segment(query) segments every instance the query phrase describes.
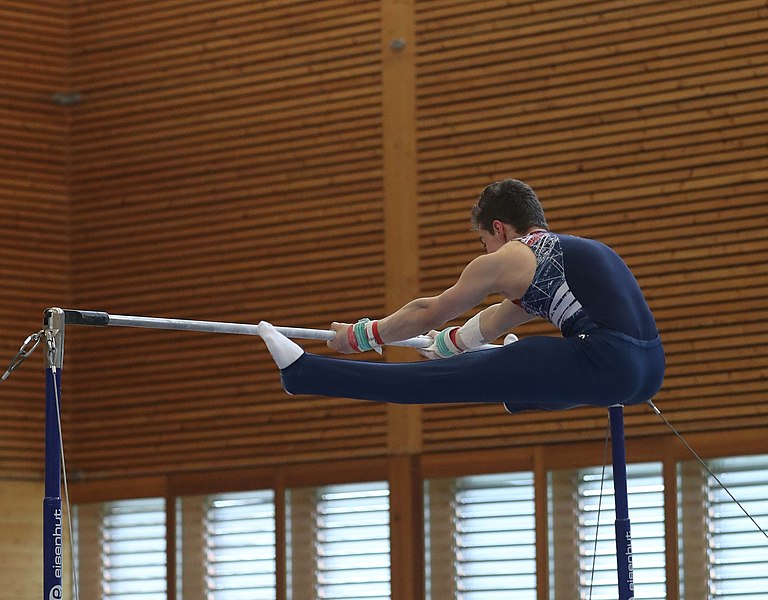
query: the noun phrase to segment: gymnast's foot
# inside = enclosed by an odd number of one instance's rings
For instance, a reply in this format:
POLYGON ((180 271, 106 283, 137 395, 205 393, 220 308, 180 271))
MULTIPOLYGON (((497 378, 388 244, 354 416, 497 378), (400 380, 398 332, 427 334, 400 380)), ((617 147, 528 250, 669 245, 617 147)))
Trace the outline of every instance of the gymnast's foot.
POLYGON ((257 332, 267 345, 268 350, 277 366, 281 370, 285 369, 296 361, 304 354, 304 350, 298 345, 275 329, 271 324, 265 321, 261 321, 257 327, 257 332))

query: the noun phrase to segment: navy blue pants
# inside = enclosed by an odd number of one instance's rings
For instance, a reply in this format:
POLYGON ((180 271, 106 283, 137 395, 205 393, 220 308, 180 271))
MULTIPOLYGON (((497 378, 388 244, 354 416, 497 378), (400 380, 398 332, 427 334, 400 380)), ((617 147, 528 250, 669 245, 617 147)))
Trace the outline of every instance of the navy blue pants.
POLYGON ((650 400, 661 387, 665 367, 664 352, 659 338, 650 341, 638 340, 608 329, 596 329, 576 337, 560 338, 534 336, 499 348, 465 353, 448 359, 400 363, 369 362, 306 354, 281 372, 283 387, 291 394, 308 394, 406 404, 469 403, 503 403, 510 413, 528 409, 560 410, 586 405, 605 407, 617 404, 630 405, 650 400))

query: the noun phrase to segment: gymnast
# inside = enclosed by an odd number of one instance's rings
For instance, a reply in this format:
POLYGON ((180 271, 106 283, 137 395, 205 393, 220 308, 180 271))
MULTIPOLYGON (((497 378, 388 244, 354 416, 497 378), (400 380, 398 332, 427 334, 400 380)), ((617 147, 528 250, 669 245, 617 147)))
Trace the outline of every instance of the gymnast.
POLYGON ((382 345, 428 332, 434 343, 419 352, 434 360, 397 363, 349 360, 308 353, 264 321, 257 327, 281 373, 282 386, 289 394, 309 394, 407 404, 462 403, 502 403, 509 412, 534 409, 561 410, 581 406, 631 405, 650 400, 661 387, 665 366, 664 353, 655 320, 631 271, 614 251, 598 241, 550 232, 542 206, 530 186, 516 179, 506 179, 487 186, 472 209, 471 223, 487 253, 470 261, 454 285, 438 295, 415 299, 381 320, 362 319, 354 324, 333 322, 331 328, 337 335, 327 343, 330 348, 344 354, 381 349, 382 345), (502 347, 470 351, 537 317, 545 318, 561 330, 562 337, 531 336, 502 347), (461 326, 436 329, 480 304, 490 294, 500 294, 504 300, 477 313, 461 326))

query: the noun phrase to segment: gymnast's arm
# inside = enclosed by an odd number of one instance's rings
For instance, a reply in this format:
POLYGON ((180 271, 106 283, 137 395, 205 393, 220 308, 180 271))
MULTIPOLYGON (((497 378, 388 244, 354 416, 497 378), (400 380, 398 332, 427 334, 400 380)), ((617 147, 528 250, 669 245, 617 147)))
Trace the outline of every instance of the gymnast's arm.
MULTIPOLYGON (((378 334, 385 343, 406 339, 440 327, 446 322, 459 316, 480 303, 489 295, 501 292, 510 297, 517 297, 523 293, 530 283, 532 269, 529 264, 520 262, 520 257, 527 261, 534 260, 527 247, 519 243, 520 249, 510 247, 509 251, 481 255, 468 264, 455 284, 437 296, 420 298, 411 301, 394 313, 378 321, 378 334)), ((334 323, 330 326, 338 335, 328 343, 330 348, 343 353, 353 352, 348 342, 347 331, 350 325, 342 323, 334 323)), ((505 319, 508 313, 503 312, 505 319)))
POLYGON ((508 298, 499 303, 488 307, 479 313, 480 322, 479 320, 480 332, 485 340, 490 342, 505 334, 510 330, 537 317, 527 312, 508 298))
POLYGON ((499 261, 492 255, 481 255, 468 264, 455 284, 437 296, 414 299, 391 315, 380 320, 378 330, 385 343, 409 338, 439 327, 448 321, 457 317, 481 302, 489 295, 498 291, 496 277, 499 261))

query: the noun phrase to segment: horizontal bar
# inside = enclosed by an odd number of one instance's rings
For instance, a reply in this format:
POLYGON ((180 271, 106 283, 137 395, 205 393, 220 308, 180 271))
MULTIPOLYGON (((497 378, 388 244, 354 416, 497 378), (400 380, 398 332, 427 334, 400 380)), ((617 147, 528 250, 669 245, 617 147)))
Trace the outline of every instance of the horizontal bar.
MULTIPOLYGON (((169 318, 117 315, 99 311, 64 310, 66 324, 104 327, 109 326, 127 327, 204 332, 225 334, 248 335, 258 336, 257 325, 226 322, 205 321, 169 318)), ((275 326, 275 329, 287 337, 292 338, 319 340, 329 341, 335 337, 335 332, 327 330, 275 326)), ((387 345, 421 348, 425 348, 431 345, 433 341, 429 336, 418 336, 409 339, 393 342, 387 345)), ((482 349, 499 347, 494 345, 486 345, 482 349)))

